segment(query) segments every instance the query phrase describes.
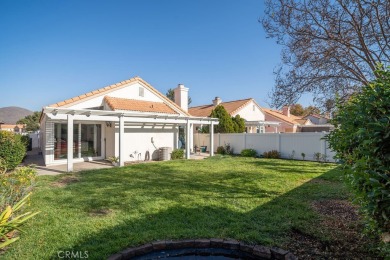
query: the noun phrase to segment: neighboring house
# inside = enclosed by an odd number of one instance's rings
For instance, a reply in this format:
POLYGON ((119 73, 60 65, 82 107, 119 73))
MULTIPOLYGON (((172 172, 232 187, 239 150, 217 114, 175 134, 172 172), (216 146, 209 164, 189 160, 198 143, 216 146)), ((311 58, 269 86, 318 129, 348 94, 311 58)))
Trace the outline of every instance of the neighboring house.
POLYGON ((20 134, 25 133, 25 125, 21 124, 6 124, 2 123, 1 125, 0 123, 0 130, 13 132, 16 133, 20 134))
POLYGON ((217 96, 212 102, 212 104, 198 106, 189 108, 189 113, 193 116, 204 117, 208 117, 211 113, 214 108, 218 105, 222 105, 226 110, 230 116, 234 117, 239 114, 241 118, 245 119, 246 131, 248 133, 261 133, 265 132, 265 125, 271 125, 278 126, 278 122, 265 122, 265 115, 261 107, 257 104, 253 98, 224 102, 217 96))
MULTIPOLYGON (((159 159, 159 148, 165 147, 169 150, 178 148, 179 127, 184 126, 186 130, 186 142, 191 144, 191 128, 193 124, 218 124, 218 120, 205 117, 193 117, 188 112, 188 89, 180 84, 175 90, 175 98, 177 105, 139 77, 134 78, 111 85, 70 99, 53 104, 43 108, 40 121, 41 129, 41 147, 43 156, 46 165, 55 164, 67 164, 69 172, 73 170, 73 162, 103 159, 113 156, 119 157, 119 163, 122 167, 125 161, 159 159)), ((186 157, 190 158, 190 144, 186 148, 186 157)), ((210 155, 214 154, 211 146, 210 155)))
POLYGON ((311 114, 306 116, 303 118, 310 119, 311 122, 316 125, 322 125, 327 124, 330 119, 328 116, 321 115, 315 114, 311 114))
POLYGON ((334 126, 329 123, 330 118, 326 115, 311 114, 309 115, 304 117, 304 118, 309 119, 314 124, 310 126, 304 126, 301 128, 301 132, 328 132, 333 130, 334 128, 334 126))
MULTIPOLYGON (((276 121, 280 122, 280 125, 278 129, 279 132, 290 133, 300 132, 302 126, 311 125, 312 125, 312 122, 308 119, 293 115, 290 112, 290 107, 288 106, 284 106, 286 107, 283 107, 282 111, 264 108, 262 109, 265 113, 265 117, 266 121, 276 121)), ((266 128, 266 132, 275 132, 275 128, 272 126, 268 126, 267 124, 266 128)))

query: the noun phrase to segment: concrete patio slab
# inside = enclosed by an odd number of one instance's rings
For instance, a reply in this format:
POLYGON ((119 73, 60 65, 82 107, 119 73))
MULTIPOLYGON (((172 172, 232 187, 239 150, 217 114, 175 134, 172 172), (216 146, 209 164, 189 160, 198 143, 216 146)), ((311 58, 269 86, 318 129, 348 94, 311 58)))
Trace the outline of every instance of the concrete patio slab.
MULTIPOLYGON (((61 165, 45 166, 42 154, 39 153, 39 149, 33 149, 32 151, 28 151, 26 156, 23 161, 22 164, 26 166, 30 165, 34 165, 37 171, 37 175, 57 175, 67 173, 67 165, 61 165)), ((113 168, 112 164, 108 162, 103 160, 93 161, 86 162, 74 163, 74 172, 77 172, 85 170, 101 169, 108 168, 113 168)))

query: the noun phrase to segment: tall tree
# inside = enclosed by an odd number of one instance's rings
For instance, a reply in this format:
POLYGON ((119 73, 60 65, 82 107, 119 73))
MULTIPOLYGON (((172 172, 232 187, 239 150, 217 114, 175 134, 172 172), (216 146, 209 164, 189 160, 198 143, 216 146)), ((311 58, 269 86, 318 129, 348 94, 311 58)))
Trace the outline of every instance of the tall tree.
POLYGON ((236 115, 235 117, 232 117, 233 126, 235 134, 236 133, 244 133, 245 131, 245 119, 241 118, 240 115, 236 115))
POLYGON ((293 115, 298 116, 303 116, 305 115, 305 111, 302 105, 300 104, 293 104, 290 109, 290 113, 293 115))
POLYGON ((33 132, 39 130, 40 124, 39 125, 39 121, 41 114, 41 112, 36 111, 31 115, 29 115, 17 121, 17 124, 22 124, 26 125, 26 131, 33 132))
MULTIPOLYGON (((166 94, 166 98, 167 96, 171 101, 175 102, 174 95, 174 90, 170 88, 170 90, 169 88, 166 94)), ((190 96, 188 98, 188 104, 189 106, 192 102, 192 100, 190 96)))
POLYGON ((319 114, 317 115, 321 114, 321 110, 318 107, 310 105, 311 106, 306 107, 304 111, 304 115, 317 114, 319 114))
POLYGON ((275 70, 276 78, 275 86, 270 95, 273 106, 280 107, 285 104, 294 104, 303 93, 312 93, 315 101, 324 106, 327 99, 333 99, 336 95, 343 101, 375 77, 377 63, 381 63, 386 65, 390 63, 390 1, 384 0, 266 0, 266 6, 265 15, 261 21, 268 37, 275 38, 284 48, 282 52, 282 65, 275 70))
POLYGON ((225 108, 221 105, 217 105, 212 111, 210 117, 219 119, 219 124, 215 126, 214 127, 214 132, 217 133, 234 133, 234 124, 232 118, 228 113, 225 108))

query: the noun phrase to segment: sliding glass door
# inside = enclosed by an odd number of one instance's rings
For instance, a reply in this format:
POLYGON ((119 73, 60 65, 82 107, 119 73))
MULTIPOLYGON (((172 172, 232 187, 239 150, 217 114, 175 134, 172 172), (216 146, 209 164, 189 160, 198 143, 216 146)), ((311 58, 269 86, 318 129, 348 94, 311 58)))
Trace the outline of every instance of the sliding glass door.
MULTIPOLYGON (((101 129, 101 124, 73 124, 73 158, 78 158, 99 157, 102 155, 101 146, 102 133, 101 129)), ((55 123, 54 126, 54 159, 56 160, 67 159, 67 145, 68 141, 67 132, 67 124, 55 123)))
POLYGON ((101 125, 99 124, 81 124, 81 132, 80 141, 81 149, 81 153, 80 157, 96 157, 101 156, 101 125))

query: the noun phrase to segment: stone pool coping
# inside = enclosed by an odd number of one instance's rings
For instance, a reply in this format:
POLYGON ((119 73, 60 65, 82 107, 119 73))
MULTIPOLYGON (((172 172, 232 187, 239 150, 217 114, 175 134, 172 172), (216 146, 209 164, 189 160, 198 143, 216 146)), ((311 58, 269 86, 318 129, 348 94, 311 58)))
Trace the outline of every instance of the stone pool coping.
POLYGON ((112 255, 107 259, 112 260, 121 260, 130 259, 137 256, 140 256, 154 252, 164 250, 170 250, 190 248, 218 248, 234 250, 249 254, 255 258, 264 259, 292 260, 297 259, 291 252, 275 247, 268 247, 260 245, 250 245, 231 239, 187 239, 185 240, 161 240, 145 244, 141 246, 128 248, 123 250, 118 253, 112 255))

